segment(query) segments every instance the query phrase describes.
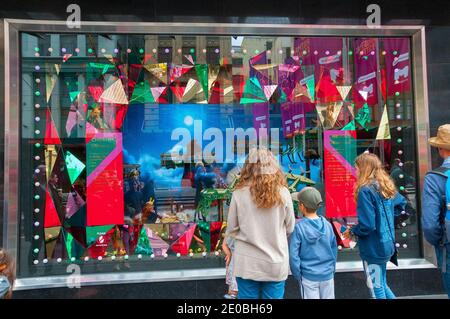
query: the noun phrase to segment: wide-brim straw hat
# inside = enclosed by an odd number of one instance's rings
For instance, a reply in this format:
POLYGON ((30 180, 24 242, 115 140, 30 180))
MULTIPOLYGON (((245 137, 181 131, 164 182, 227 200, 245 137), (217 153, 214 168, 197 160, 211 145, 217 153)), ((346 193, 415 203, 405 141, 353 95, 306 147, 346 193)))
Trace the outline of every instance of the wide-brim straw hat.
POLYGON ((437 136, 435 137, 431 137, 429 140, 429 144, 434 147, 450 150, 450 124, 446 124, 441 126, 438 128, 437 136))

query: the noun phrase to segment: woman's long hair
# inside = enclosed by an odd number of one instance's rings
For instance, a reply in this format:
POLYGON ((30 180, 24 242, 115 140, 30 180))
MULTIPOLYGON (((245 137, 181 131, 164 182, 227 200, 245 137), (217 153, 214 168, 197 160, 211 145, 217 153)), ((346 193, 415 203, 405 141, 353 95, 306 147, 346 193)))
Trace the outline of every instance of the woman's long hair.
POLYGON ((10 299, 12 296, 12 288, 14 284, 15 280, 15 264, 10 254, 5 250, 1 248, 0 249, 0 275, 5 276, 8 280, 11 287, 9 291, 5 294, 4 299, 10 299))
POLYGON ((239 181, 235 188, 238 189, 247 186, 249 187, 253 200, 258 208, 270 208, 275 206, 284 204, 283 200, 280 194, 280 188, 288 185, 277 161, 273 154, 268 150, 263 148, 259 149, 254 148, 250 150, 249 154, 241 171, 239 181))
POLYGON ((391 178, 387 173, 382 164, 379 158, 374 154, 367 153, 363 153, 356 158, 355 163, 358 170, 358 175, 355 192, 355 200, 357 200, 358 195, 361 188, 374 182, 374 181, 378 182, 379 190, 383 197, 387 199, 394 197, 397 192, 396 186, 391 178))

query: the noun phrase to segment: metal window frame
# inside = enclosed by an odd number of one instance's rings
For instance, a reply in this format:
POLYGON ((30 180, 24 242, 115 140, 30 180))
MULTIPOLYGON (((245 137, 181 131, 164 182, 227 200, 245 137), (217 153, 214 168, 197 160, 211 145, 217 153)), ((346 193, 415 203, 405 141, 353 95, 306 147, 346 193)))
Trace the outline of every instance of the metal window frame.
MULTIPOLYGON (((418 194, 418 201, 420 205, 420 190, 423 186, 423 179, 426 173, 430 169, 431 155, 427 141, 429 136, 429 123, 425 31, 425 26, 383 26, 372 28, 360 25, 307 25, 196 23, 110 22, 82 22, 80 29, 71 29, 66 26, 66 21, 38 20, 4 19, 0 26, 0 59, 4 60, 4 79, 4 92, 0 92, 0 98, 4 95, 5 144, 4 149, 4 203, 3 207, 4 221, 3 244, 17 260, 19 237, 19 171, 20 85, 20 32, 77 33, 150 34, 166 35, 208 35, 297 36, 381 37, 410 37, 412 46, 412 65, 415 118, 417 167, 420 179, 418 194)), ((124 283, 212 279, 223 278, 226 272, 221 268, 206 269, 158 271, 152 272, 90 274, 81 276, 81 285, 119 284, 124 283)), ((58 287, 66 286, 66 276, 52 276, 48 277, 39 277, 19 278, 16 283, 16 290, 58 287)), ((400 266, 392 269, 412 269, 435 268, 434 249, 424 241, 422 249, 423 258, 399 260, 400 266)), ((362 262, 353 261, 351 262, 338 262, 337 272, 362 271, 362 262)))

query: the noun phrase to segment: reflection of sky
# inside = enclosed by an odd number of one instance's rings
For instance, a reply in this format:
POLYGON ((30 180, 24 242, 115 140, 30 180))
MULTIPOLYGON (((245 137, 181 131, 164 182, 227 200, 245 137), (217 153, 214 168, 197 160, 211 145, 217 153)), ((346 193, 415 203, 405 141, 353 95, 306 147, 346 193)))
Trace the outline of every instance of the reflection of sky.
MULTIPOLYGON (((157 107, 157 116, 152 127, 145 127, 145 111, 143 105, 130 105, 123 126, 123 144, 124 164, 139 164, 142 176, 147 176, 154 180, 156 187, 174 187, 181 186, 181 180, 183 173, 183 168, 169 169, 160 166, 160 155, 166 153, 170 153, 179 140, 171 140, 172 131, 177 128, 187 128, 194 139, 194 127, 191 120, 201 120, 203 133, 206 129, 213 127, 223 130, 224 148, 224 157, 226 156, 225 151, 226 136, 225 130, 231 121, 236 129, 238 127, 245 129, 253 126, 253 118, 251 109, 246 109, 241 105, 233 105, 233 113, 223 113, 220 105, 182 104, 172 105, 160 103, 157 107), (232 116, 232 121, 227 118, 232 116)), ((281 126, 281 118, 279 112, 271 110, 270 124, 272 128, 281 126)), ((320 181, 320 162, 316 165, 311 164, 311 180, 320 181)), ((296 157, 296 164, 291 164, 294 173, 299 175, 302 171, 299 166, 305 170, 305 163, 296 157)), ((286 155, 282 161, 283 170, 288 171, 289 160, 286 155)), ((243 163, 246 158, 238 158, 237 163, 243 163)), ((211 141, 203 141, 204 148, 211 141)), ((281 131, 280 133, 280 143, 283 139, 281 131)))

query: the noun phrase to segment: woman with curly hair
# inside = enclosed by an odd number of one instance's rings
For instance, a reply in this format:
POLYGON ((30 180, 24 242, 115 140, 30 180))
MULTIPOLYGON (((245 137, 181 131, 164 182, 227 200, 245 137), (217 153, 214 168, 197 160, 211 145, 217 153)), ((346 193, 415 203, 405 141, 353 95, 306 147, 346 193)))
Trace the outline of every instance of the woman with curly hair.
MULTIPOLYGON (((294 210, 291 196, 287 188, 287 184, 278 162, 272 153, 266 149, 252 149, 249 154, 241 171, 239 181, 233 193, 228 213, 227 236, 232 236, 235 240, 234 257, 234 275, 237 281, 238 291, 238 299, 282 299, 284 295, 284 287, 289 271, 288 235, 293 231, 295 223, 294 210)), ((231 251, 227 252, 227 260, 231 259, 231 251)))

